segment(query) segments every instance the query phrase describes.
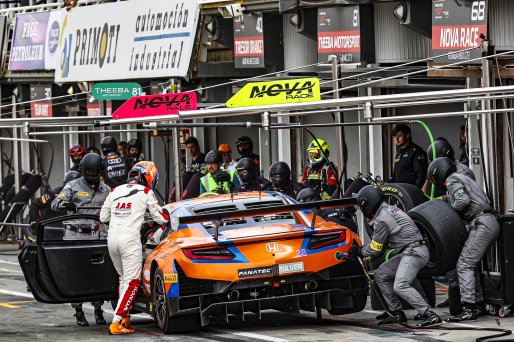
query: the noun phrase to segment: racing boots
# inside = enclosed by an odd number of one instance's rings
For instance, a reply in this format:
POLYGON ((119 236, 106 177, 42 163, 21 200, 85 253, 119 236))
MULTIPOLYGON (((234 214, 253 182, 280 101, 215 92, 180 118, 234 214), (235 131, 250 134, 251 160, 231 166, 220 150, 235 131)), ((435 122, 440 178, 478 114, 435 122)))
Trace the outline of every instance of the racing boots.
POLYGON ((461 310, 458 314, 447 319, 446 321, 450 323, 454 323, 464 321, 476 321, 477 319, 476 308, 475 304, 467 303, 463 303, 462 309, 461 310))
POLYGON ((426 310, 421 316, 421 322, 417 324, 417 327, 424 328, 433 327, 438 326, 442 324, 442 319, 435 313, 431 310, 430 309, 426 309, 426 310))
POLYGON ((120 322, 114 322, 110 324, 109 329, 109 334, 112 335, 118 335, 131 334, 135 332, 135 330, 133 329, 128 329, 123 326, 120 322))
POLYGON ((390 312, 394 315, 392 317, 388 317, 381 320, 378 324, 379 325, 392 324, 405 324, 407 323, 407 319, 403 311, 401 310, 397 310, 399 311, 390 312))
POLYGON ((391 316, 385 311, 381 314, 376 316, 376 320, 382 320, 391 316))
POLYGON ((81 310, 76 310, 76 312, 74 315, 76 318, 77 325, 82 327, 89 326, 89 324, 85 317, 84 312, 81 310))
POLYGON ((121 325, 127 329, 132 330, 134 330, 131 324, 130 320, 130 316, 122 318, 121 325))
POLYGON ((97 326, 98 325, 106 325, 106 322, 103 316, 103 312, 101 308, 99 307, 97 307, 96 309, 95 307, 94 314, 97 326))

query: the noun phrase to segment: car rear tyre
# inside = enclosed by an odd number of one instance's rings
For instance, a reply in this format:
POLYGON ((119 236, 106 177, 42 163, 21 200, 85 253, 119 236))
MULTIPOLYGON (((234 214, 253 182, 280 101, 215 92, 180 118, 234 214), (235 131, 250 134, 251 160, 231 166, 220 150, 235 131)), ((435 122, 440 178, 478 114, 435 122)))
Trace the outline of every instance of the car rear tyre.
POLYGON ((166 334, 175 334, 196 332, 201 329, 200 315, 199 314, 179 316, 170 316, 168 305, 168 299, 165 288, 164 278, 161 270, 157 268, 153 277, 152 292, 152 299, 154 310, 154 317, 160 329, 166 334))
POLYGON ((430 259, 428 264, 421 273, 424 275, 436 276, 439 275, 445 275, 447 271, 454 269, 468 235, 466 228, 458 214, 449 204, 444 201, 438 200, 433 200, 422 204, 410 210, 408 214, 414 221, 425 238, 430 254, 430 259))
MULTIPOLYGON (((391 183, 380 186, 384 194, 386 203, 396 206, 406 212, 421 204, 426 202, 428 199, 419 188, 414 185, 405 183, 391 183)), ((365 219, 365 229, 371 239, 373 232, 372 226, 371 228, 365 219)))
POLYGON ((362 311, 365 307, 367 302, 367 294, 360 294, 358 295, 352 296, 354 306, 352 307, 354 308, 333 308, 329 310, 326 310, 332 315, 340 315, 353 313, 362 311))

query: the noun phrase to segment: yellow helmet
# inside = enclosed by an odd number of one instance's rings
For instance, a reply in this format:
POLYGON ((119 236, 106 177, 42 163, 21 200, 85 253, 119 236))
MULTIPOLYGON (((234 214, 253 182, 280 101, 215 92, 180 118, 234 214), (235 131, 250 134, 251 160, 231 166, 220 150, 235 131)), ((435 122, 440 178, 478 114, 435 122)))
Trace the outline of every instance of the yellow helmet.
POLYGON ((328 158, 330 154, 330 149, 329 144, 325 141, 321 139, 314 139, 309 145, 307 149, 307 150, 309 157, 309 161, 311 164, 315 164, 320 163, 324 161, 326 156, 328 158))

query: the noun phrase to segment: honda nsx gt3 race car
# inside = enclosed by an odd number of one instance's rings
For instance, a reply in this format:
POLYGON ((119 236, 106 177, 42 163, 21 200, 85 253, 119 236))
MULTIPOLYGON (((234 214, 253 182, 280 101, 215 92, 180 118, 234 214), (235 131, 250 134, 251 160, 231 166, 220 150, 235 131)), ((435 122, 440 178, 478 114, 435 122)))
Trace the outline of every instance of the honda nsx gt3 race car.
MULTIPOLYGON (((349 229, 323 220, 315 214, 315 209, 355 205, 355 198, 297 204, 287 196, 272 192, 211 196, 167 204, 171 219, 157 245, 146 245, 146 255, 143 267, 141 288, 132 310, 151 314, 164 333, 192 332, 216 320, 228 321, 230 315, 243 320, 250 315, 260 317, 264 310, 272 309, 286 312, 315 311, 320 313, 323 308, 333 315, 353 313, 365 309, 368 292, 368 285, 359 264, 347 256, 351 245, 361 245, 360 238, 349 229)), ((49 303, 83 302, 98 300, 115 300, 117 296, 117 275, 109 257, 106 240, 92 233, 99 229, 98 217, 78 214, 39 222, 37 243, 26 245, 18 258, 30 290, 38 301, 49 303), (63 239, 62 230, 75 229, 91 234, 91 240, 63 239)))

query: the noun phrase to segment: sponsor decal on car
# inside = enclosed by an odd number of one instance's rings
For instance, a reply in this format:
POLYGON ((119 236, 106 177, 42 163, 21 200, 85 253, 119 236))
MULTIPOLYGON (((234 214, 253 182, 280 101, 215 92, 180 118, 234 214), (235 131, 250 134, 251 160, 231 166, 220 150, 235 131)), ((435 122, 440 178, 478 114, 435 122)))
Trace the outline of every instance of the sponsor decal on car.
POLYGON ((278 265, 279 267, 279 275, 302 272, 304 271, 304 263, 302 262, 293 262, 295 263, 282 264, 278 265))
POLYGON ((261 276, 272 276, 273 274, 273 266, 268 266, 264 267, 254 268, 243 269, 239 269, 238 272, 238 277, 241 278, 247 278, 261 276))
POLYGON ((164 274, 164 282, 167 283, 177 283, 178 281, 178 274, 164 274))

